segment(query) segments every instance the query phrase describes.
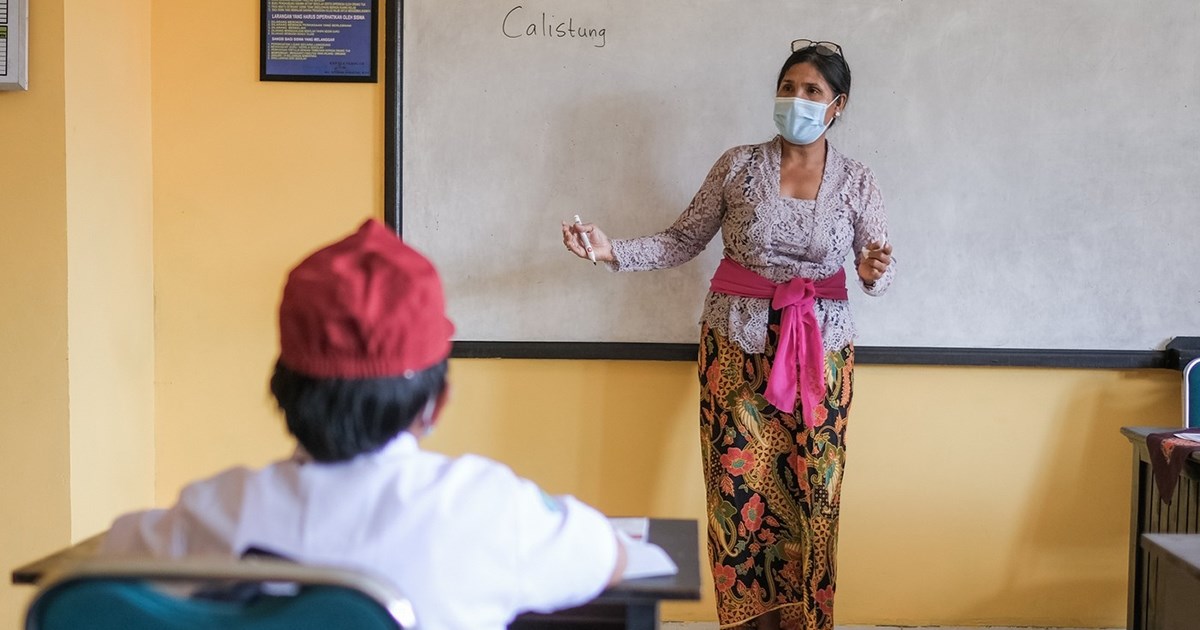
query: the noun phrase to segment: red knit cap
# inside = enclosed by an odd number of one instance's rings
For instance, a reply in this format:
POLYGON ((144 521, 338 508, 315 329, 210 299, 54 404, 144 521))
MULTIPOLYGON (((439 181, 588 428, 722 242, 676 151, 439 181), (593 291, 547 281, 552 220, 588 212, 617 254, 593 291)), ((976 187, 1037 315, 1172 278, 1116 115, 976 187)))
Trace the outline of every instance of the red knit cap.
POLYGON ((310 255, 290 272, 279 309, 280 362, 291 370, 311 377, 349 379, 399 376, 428 368, 449 357, 454 326, 446 317, 442 287, 437 272, 429 260, 410 247, 378 221, 368 220, 353 234, 310 255))

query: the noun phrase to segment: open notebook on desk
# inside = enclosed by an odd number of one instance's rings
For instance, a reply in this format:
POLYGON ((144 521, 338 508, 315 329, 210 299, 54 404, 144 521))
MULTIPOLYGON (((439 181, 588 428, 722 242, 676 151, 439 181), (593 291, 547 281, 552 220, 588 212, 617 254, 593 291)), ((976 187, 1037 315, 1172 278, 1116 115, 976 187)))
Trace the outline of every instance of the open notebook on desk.
POLYGON ((674 575, 678 572, 677 566, 663 549, 649 540, 649 519, 644 517, 614 518, 609 519, 627 551, 627 563, 622 579, 633 579, 674 575))

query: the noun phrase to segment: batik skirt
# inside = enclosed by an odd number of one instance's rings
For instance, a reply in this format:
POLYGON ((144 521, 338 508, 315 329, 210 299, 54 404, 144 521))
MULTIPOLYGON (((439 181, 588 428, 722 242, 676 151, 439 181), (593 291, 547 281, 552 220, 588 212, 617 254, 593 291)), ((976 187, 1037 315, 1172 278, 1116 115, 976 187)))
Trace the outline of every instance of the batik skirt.
POLYGON ((784 413, 764 400, 768 372, 778 341, 778 313, 773 313, 764 354, 748 354, 724 336, 703 326, 698 360, 701 389, 701 442, 708 510, 708 541, 720 626, 750 624, 760 615, 779 609, 783 628, 805 630, 833 630, 837 538, 841 483, 845 461, 845 430, 852 393, 853 345, 825 355, 826 396, 815 412, 816 428, 807 428, 798 409, 784 413))

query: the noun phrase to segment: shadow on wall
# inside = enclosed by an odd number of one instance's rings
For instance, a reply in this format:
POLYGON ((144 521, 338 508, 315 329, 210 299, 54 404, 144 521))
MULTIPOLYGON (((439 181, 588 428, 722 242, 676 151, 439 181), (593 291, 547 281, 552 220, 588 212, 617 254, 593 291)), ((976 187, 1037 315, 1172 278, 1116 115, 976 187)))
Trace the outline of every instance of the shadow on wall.
POLYGON ((1125 372, 1086 379, 1054 412, 1055 426, 1044 441, 1027 445, 1035 453, 1020 460, 1039 463, 1022 527, 1017 532, 1007 570, 1007 578, 999 584, 993 598, 974 602, 960 611, 962 620, 998 620, 1018 601, 1033 615, 1040 609, 1055 611, 1057 625, 1100 627, 1120 625, 1125 618, 1130 507, 1130 446, 1119 431, 1122 426, 1165 426, 1179 423, 1182 411, 1162 417, 1160 409, 1179 407, 1176 392, 1157 379, 1147 379, 1145 373, 1125 372))

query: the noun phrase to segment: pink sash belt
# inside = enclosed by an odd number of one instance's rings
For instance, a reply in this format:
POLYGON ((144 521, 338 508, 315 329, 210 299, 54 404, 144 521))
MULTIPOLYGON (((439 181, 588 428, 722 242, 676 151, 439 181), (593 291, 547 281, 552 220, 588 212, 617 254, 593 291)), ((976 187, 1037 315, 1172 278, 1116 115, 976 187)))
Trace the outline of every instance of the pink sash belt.
POLYGON ((816 426, 814 410, 824 396, 826 387, 823 344, 813 305, 817 298, 840 300, 848 299, 845 270, 841 269, 834 275, 821 280, 797 277, 787 282, 778 284, 728 258, 723 258, 710 283, 710 291, 740 297, 771 299, 771 308, 781 310, 779 343, 770 369, 764 399, 785 413, 794 413, 797 399, 801 402, 804 422, 811 428, 816 426))

